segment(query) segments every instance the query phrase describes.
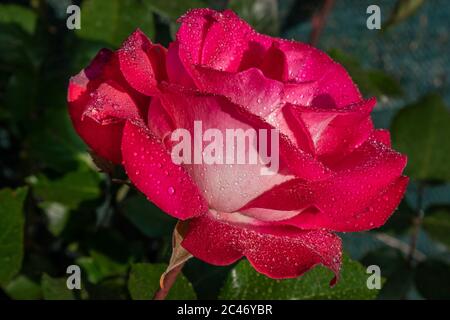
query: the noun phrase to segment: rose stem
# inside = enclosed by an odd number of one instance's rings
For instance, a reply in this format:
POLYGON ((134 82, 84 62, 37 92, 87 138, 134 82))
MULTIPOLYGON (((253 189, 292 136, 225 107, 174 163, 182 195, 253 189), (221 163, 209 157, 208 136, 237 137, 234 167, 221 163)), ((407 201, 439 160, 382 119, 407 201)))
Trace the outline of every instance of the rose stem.
POLYGON ((128 180, 119 179, 115 178, 111 178, 111 182, 115 184, 127 185, 131 187, 133 187, 132 183, 128 180))
POLYGON ((164 300, 168 294, 171 288, 175 282, 182 269, 184 265, 184 263, 183 263, 173 269, 165 276, 163 288, 158 289, 154 295, 153 300, 164 300))
POLYGON ((311 22, 312 26, 312 30, 310 36, 310 44, 314 46, 317 46, 320 35, 326 24, 327 19, 329 15, 334 4, 334 0, 325 0, 325 2, 322 7, 318 12, 313 15, 311 22))

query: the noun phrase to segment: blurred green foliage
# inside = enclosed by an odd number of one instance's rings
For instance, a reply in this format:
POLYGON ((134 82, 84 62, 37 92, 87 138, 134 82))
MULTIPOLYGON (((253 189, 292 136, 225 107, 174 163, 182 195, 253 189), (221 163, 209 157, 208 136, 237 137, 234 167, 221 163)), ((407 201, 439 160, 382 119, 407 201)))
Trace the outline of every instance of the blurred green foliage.
MULTIPOLYGON (((196 7, 231 8, 252 24, 260 32, 279 35, 298 21, 309 21, 321 1, 286 1, 281 5, 274 0, 224 1, 96 0, 72 1, 40 0, 0 3, 0 298, 21 299, 151 299, 170 256, 172 231, 176 221, 147 201, 143 195, 125 185, 116 184, 113 179, 126 180, 126 174, 118 167, 107 173, 99 173, 86 147, 74 131, 67 113, 66 92, 69 77, 84 68, 101 47, 117 48, 130 32, 139 27, 154 41, 167 46, 176 30, 176 19, 188 9, 196 7), (66 267, 73 264, 80 265, 82 272, 82 291, 68 291, 66 285, 66 267), (73 31, 66 28, 66 6, 73 3, 82 7, 81 30, 73 31)), ((409 159, 407 172, 413 179, 406 199, 384 227, 373 232, 342 235, 345 248, 352 260, 346 256, 341 281, 334 289, 327 285, 333 274, 319 266, 299 279, 276 281, 257 274, 245 260, 228 267, 215 267, 194 259, 188 261, 168 298, 196 299, 234 298, 243 299, 261 298, 270 299, 352 299, 375 298, 379 292, 366 287, 367 274, 364 265, 379 264, 386 281, 379 298, 450 298, 450 294, 441 285, 449 276, 449 207, 445 200, 440 207, 427 208, 421 200, 424 191, 443 186, 449 181, 450 119, 448 108, 437 94, 430 94, 400 110, 392 125, 392 136, 395 147, 407 154, 409 159), (417 237, 418 258, 409 259, 410 237, 417 219, 424 225, 417 237), (426 211, 423 219, 416 213, 426 211)), ((331 55, 345 66, 365 96, 400 98, 405 94, 399 80, 384 70, 369 68, 348 53, 336 48, 328 48, 331 55)), ((391 17, 392 28, 420 8, 410 1, 411 7, 398 7, 391 17)))
POLYGON ((155 26, 153 13, 150 9, 149 2, 145 2, 129 0, 110 0, 107 6, 103 0, 90 0, 83 2, 81 9, 83 22, 83 27, 77 31, 77 35, 83 39, 103 42, 113 47, 118 47, 136 28, 140 28, 149 38, 154 38, 155 32, 155 26))

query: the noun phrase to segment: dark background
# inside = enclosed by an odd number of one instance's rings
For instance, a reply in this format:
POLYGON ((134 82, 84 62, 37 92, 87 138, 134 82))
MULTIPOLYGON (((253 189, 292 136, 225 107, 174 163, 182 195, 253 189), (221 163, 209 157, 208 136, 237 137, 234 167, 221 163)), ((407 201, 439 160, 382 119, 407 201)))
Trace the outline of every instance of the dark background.
POLYGON ((138 26, 153 40, 167 46, 176 30, 175 19, 191 7, 232 8, 261 32, 312 43, 328 53, 345 66, 366 97, 375 96, 379 100, 373 116, 377 128, 391 128, 394 147, 409 155, 407 174, 412 178, 406 197, 391 220, 382 229, 356 234, 342 234, 346 256, 341 282, 333 290, 327 286, 332 274, 319 267, 299 279, 275 281, 256 274, 245 261, 229 267, 213 267, 192 258, 187 264, 168 298, 303 299, 450 299, 450 113, 449 55, 450 49, 450 2, 443 0, 362 1, 352 0, 321 1, 271 0, 228 1, 120 0, 33 0, 29 1, 1 1, 0 10, 0 298, 8 299, 150 299, 157 287, 171 253, 171 234, 176 221, 161 212, 137 192, 122 182, 126 177, 120 169, 93 163, 86 147, 74 132, 67 113, 66 94, 68 79, 86 66, 101 47, 116 48, 138 26), (66 267, 73 264, 80 265, 82 272, 82 290, 69 291, 66 286, 66 267), (380 265, 383 284, 382 290, 367 290, 365 265, 380 265), (366 29, 366 7, 376 3, 381 9, 382 30, 366 29), (81 5, 81 30, 66 29, 66 7, 71 4, 81 5), (104 173, 99 172, 97 166, 103 167, 104 173))

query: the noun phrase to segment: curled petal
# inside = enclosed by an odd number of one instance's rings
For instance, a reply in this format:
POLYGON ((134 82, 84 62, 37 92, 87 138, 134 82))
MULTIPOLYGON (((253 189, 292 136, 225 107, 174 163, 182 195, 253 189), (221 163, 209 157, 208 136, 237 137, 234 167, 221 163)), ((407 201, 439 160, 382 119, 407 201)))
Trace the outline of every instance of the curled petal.
POLYGON ((298 128, 295 132, 303 132, 306 127, 314 147, 313 153, 320 157, 321 160, 328 164, 339 160, 351 152, 369 138, 373 131, 373 125, 370 118, 370 114, 376 102, 374 98, 369 100, 339 108, 335 108, 331 106, 315 107, 310 107, 291 105, 285 107, 295 120, 298 128))
POLYGON ((177 39, 179 46, 179 57, 187 69, 191 65, 203 65, 214 69, 228 71, 235 71, 238 69, 244 49, 248 46, 247 42, 249 35, 253 31, 248 24, 239 18, 236 14, 229 10, 219 12, 209 9, 193 9, 179 19, 181 24, 177 34, 177 39))
MULTIPOLYGON (((286 57, 288 69, 289 82, 294 84, 313 83, 314 85, 310 87, 311 90, 303 92, 303 95, 291 95, 290 99, 298 100, 292 103, 313 106, 333 106, 340 107, 355 103, 361 100, 362 96, 357 87, 345 69, 339 64, 335 62, 327 55, 323 52, 306 44, 298 42, 278 39, 278 48, 283 52, 286 57)), ((295 91, 295 85, 290 88, 295 91)))
POLYGON ((120 69, 128 83, 136 90, 144 95, 151 96, 158 93, 157 84, 161 81, 167 79, 165 63, 167 50, 162 46, 152 44, 143 32, 138 29, 124 42, 122 46, 117 52, 118 58, 120 65, 120 69))
POLYGON ((283 51, 279 49, 278 43, 274 42, 270 48, 266 52, 263 60, 259 68, 260 68, 266 77, 284 82, 288 81, 288 63, 287 58, 283 51))

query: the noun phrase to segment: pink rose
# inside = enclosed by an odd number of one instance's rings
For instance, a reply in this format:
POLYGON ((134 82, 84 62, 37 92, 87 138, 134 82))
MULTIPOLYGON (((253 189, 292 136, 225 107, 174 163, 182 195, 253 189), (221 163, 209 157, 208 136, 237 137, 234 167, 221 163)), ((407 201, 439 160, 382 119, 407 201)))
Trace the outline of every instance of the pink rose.
POLYGON ((399 204, 409 180, 401 174, 406 164, 406 157, 391 149, 389 131, 374 129, 370 114, 376 102, 374 98, 365 100, 345 70, 324 53, 305 44, 261 35, 230 11, 218 12, 207 9, 191 10, 179 20, 181 24, 176 39, 167 49, 153 43, 139 30, 132 34, 116 52, 102 50, 87 68, 71 79, 68 94, 71 117, 77 132, 97 154, 117 164, 122 164, 134 185, 164 211, 181 220, 189 219, 189 228, 181 245, 199 259, 215 265, 228 265, 245 256, 256 270, 272 278, 289 278, 299 276, 317 264, 327 266, 338 276, 341 263, 341 239, 334 233, 369 230, 383 225, 399 204), (175 164, 171 152, 175 143, 167 138, 176 129, 182 128, 194 134, 194 121, 201 121, 204 130, 215 129, 224 134, 227 129, 277 129, 279 133, 279 169, 271 175, 261 175, 262 164, 175 164))

